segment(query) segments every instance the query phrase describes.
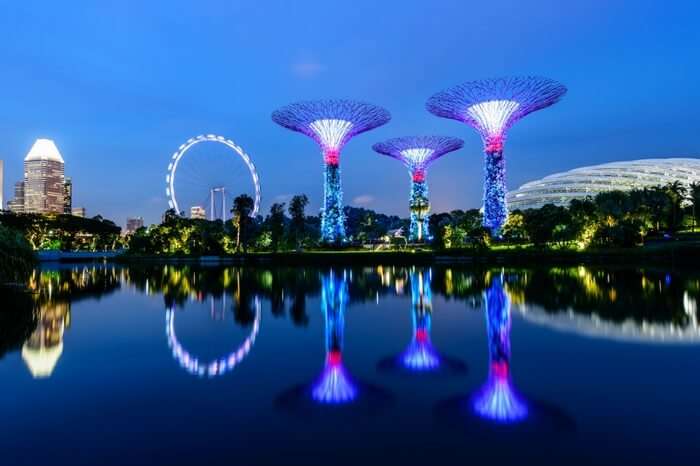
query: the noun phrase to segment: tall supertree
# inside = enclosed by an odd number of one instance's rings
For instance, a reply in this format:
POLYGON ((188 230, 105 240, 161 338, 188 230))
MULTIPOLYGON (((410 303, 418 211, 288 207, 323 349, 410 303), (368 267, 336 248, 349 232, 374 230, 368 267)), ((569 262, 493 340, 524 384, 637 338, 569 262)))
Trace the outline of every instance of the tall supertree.
POLYGON ((391 117, 389 112, 378 106, 347 100, 320 100, 300 102, 288 105, 272 113, 273 121, 284 127, 304 134, 315 140, 321 148, 324 162, 324 200, 321 216, 321 240, 326 243, 339 243, 344 241, 346 236, 339 162, 341 150, 353 136, 380 126, 388 122, 391 117))
POLYGON ((463 140, 455 138, 438 136, 420 136, 418 137, 404 137, 391 139, 374 145, 372 149, 381 154, 386 155, 401 161, 409 170, 412 182, 409 203, 411 221, 409 235, 410 241, 420 241, 429 236, 426 219, 430 208, 428 196, 428 187, 426 179, 427 168, 433 161, 450 152, 460 149, 463 145, 463 140))
POLYGON ((344 273, 340 275, 332 270, 327 274, 322 275, 321 305, 325 320, 325 344, 326 352, 323 370, 317 381, 313 385, 311 391, 312 398, 319 403, 334 404, 351 402, 356 398, 358 390, 344 366, 342 356, 345 309, 348 297, 348 285, 344 273))
POLYGON ((499 237, 507 216, 504 146, 507 131, 516 122, 528 114, 552 105, 560 100, 567 90, 562 84, 546 78, 536 77, 509 78, 491 79, 467 82, 433 95, 426 104, 428 111, 440 117, 448 118, 464 122, 476 129, 481 136, 484 144, 485 161, 484 202, 484 216, 483 225, 490 230, 493 237, 499 237))
POLYGON ((490 286, 484 293, 484 297, 490 360, 488 380, 472 399, 472 406, 475 412, 481 417, 502 423, 512 423, 524 420, 528 414, 528 407, 525 401, 513 386, 510 371, 511 351, 510 340, 511 318, 511 308, 510 301, 504 287, 502 274, 498 274, 492 277, 490 286))

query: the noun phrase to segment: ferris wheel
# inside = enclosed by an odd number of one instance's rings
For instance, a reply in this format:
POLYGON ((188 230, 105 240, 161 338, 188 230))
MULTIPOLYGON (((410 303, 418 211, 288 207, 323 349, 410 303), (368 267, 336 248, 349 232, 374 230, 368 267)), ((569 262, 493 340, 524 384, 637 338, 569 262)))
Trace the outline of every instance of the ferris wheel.
POLYGON ((239 146, 231 140, 219 135, 207 134, 191 138, 181 145, 172 155, 166 178, 166 191, 169 207, 180 214, 185 209, 190 209, 190 215, 194 218, 207 218, 211 220, 219 219, 226 220, 227 206, 231 207, 235 197, 241 194, 248 194, 255 201, 250 217, 255 217, 259 211, 261 195, 259 176, 249 155, 239 146))

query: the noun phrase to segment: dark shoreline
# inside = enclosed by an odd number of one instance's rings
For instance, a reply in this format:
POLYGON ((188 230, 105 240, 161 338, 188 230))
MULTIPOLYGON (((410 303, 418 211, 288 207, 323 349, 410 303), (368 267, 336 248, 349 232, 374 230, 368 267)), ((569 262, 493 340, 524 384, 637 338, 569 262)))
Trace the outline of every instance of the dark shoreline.
POLYGON ((468 265, 516 265, 521 266, 590 264, 603 265, 634 265, 638 266, 653 265, 696 265, 700 263, 700 244, 679 243, 654 247, 629 249, 608 249, 582 252, 568 251, 523 249, 501 250, 454 250, 437 252, 427 251, 405 252, 329 251, 316 251, 296 253, 254 253, 224 256, 170 256, 154 255, 150 256, 125 254, 110 260, 115 262, 127 264, 158 263, 182 263, 252 265, 296 265, 300 266, 319 265, 468 265))

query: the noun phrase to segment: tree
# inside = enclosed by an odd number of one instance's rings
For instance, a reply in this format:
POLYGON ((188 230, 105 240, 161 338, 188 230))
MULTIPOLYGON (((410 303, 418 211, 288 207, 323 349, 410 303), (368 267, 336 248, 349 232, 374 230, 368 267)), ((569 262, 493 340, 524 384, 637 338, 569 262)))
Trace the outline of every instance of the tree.
POLYGON ((299 195, 295 195, 290 201, 288 211, 291 218, 289 233, 292 241, 295 246, 297 252, 301 251, 301 246, 304 239, 306 230, 305 219, 305 209, 308 204, 308 197, 303 194, 299 195))
POLYGON ((555 240, 560 244, 573 240, 572 231, 567 228, 570 223, 571 218, 566 208, 548 204, 539 209, 528 209, 523 212, 523 226, 528 235, 529 239, 537 246, 543 246, 555 240))
POLYGON ((236 229, 236 251, 240 251, 242 247, 244 252, 247 252, 247 245, 251 232, 251 228, 253 221, 250 216, 253 211, 255 205, 253 199, 246 194, 241 194, 233 200, 233 207, 231 210, 233 223, 236 229))
POLYGON ((700 183, 696 182, 690 184, 688 191, 692 209, 693 225, 693 231, 695 231, 697 221, 700 216, 700 183))
POLYGON ((670 209, 668 223, 669 230, 676 232, 681 225, 683 220, 682 207, 684 201, 687 195, 687 188, 679 181, 677 180, 668 184, 663 188, 669 200, 670 204, 670 209))
POLYGON ((270 209, 270 213, 268 216, 267 222, 270 229, 271 239, 271 246, 273 251, 277 252, 284 235, 285 223, 285 215, 284 213, 285 203, 274 203, 270 209))

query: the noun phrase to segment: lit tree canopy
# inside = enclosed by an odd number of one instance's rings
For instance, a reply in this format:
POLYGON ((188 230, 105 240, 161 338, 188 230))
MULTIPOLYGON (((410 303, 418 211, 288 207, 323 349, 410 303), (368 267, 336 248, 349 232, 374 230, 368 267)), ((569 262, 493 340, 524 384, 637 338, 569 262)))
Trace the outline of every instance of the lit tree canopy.
POLYGON ((353 136, 380 126, 387 123, 391 118, 390 113, 381 107, 351 100, 318 100, 293 103, 279 109, 272 114, 273 121, 284 127, 304 134, 312 138, 321 146, 324 151, 339 151, 353 136))
POLYGON ((559 101, 567 91, 565 86, 551 79, 539 77, 512 77, 471 81, 439 92, 431 97, 426 104, 427 110, 437 116, 465 122, 477 130, 484 139, 503 135, 515 122, 532 112, 545 108, 559 101))
POLYGON ((431 162, 448 153, 459 149, 463 147, 463 142, 461 139, 442 136, 418 136, 414 137, 403 137, 395 138, 373 145, 373 149, 379 153, 394 158, 403 162, 412 173, 416 171, 424 171, 431 162))

